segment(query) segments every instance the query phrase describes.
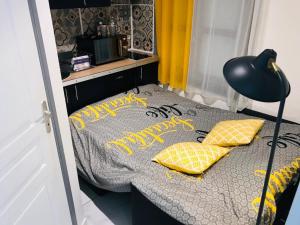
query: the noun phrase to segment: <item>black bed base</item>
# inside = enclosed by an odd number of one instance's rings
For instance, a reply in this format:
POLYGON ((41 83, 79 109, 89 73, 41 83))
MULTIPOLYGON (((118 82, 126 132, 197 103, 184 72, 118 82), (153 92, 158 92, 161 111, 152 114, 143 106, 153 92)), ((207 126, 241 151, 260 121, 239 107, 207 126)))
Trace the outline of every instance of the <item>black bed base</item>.
POLYGON ((133 185, 131 189, 132 209, 132 225, 184 225, 167 214, 165 213, 146 198, 145 198, 133 185))

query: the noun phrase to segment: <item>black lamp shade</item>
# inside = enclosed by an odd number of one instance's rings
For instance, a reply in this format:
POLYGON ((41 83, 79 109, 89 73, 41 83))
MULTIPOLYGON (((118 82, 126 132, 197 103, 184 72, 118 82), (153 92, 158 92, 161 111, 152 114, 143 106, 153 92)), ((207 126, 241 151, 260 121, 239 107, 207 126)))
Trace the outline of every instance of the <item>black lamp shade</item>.
POLYGON ((280 77, 274 70, 271 65, 271 62, 275 62, 277 54, 274 50, 266 49, 260 55, 256 57, 252 56, 247 56, 235 58, 228 61, 224 66, 223 70, 224 76, 228 83, 234 90, 243 95, 251 99, 264 102, 275 102, 280 101, 283 97, 287 97, 290 92, 290 85, 286 77, 282 71, 280 71, 280 77), (286 94, 282 96, 283 85, 284 85, 286 94))

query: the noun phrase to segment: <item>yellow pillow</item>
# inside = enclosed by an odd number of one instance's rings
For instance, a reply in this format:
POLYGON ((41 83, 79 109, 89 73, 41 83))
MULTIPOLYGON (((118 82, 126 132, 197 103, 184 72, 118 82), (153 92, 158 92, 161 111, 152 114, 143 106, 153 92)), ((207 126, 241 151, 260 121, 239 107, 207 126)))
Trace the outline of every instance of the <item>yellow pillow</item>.
POLYGON ((264 120, 256 119, 246 119, 244 120, 232 120, 224 121, 217 123, 213 129, 209 133, 203 141, 202 144, 208 144, 222 146, 222 147, 235 146, 249 144, 253 139, 257 133, 262 127, 264 123, 264 120))
POLYGON ((152 160, 162 165, 175 170, 179 172, 182 172, 190 174, 201 174, 221 158, 229 152, 229 149, 216 146, 208 145, 201 144, 196 142, 181 142, 183 143, 178 143, 170 146, 163 150, 155 156, 152 160))

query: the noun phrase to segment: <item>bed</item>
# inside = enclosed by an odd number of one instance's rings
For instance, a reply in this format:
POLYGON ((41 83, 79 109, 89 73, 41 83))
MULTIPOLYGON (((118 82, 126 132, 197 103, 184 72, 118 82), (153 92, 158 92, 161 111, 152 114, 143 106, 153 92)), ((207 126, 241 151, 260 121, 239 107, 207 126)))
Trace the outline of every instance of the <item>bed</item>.
MULTIPOLYGON (((266 120, 263 128, 255 139, 250 145, 233 148, 228 155, 220 160, 203 174, 195 176, 183 174, 154 163, 151 159, 159 152, 165 148, 175 143, 188 141, 201 142, 216 123, 225 120, 250 118, 247 116, 205 106, 192 101, 165 90, 151 83, 128 92, 117 95, 87 106, 73 113, 69 117, 77 167, 81 175, 92 184, 99 188, 117 192, 129 192, 133 188, 139 191, 142 195, 163 212, 180 223, 187 224, 255 224, 268 156, 274 128, 274 123, 266 120)), ((282 124, 278 146, 276 153, 266 206, 263 215, 263 224, 272 224, 276 214, 276 201, 281 195, 295 176, 299 173, 300 161, 300 129, 299 125, 282 124)))

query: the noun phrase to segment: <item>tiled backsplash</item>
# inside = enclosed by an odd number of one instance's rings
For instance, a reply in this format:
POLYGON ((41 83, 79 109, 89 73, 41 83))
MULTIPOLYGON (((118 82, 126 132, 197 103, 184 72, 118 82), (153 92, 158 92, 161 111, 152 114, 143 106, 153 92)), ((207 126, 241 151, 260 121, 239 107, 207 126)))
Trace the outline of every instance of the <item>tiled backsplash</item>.
POLYGON ((81 33, 81 31, 79 15, 78 9, 62 9, 58 10, 51 10, 51 13, 54 31, 56 41, 57 51, 59 52, 63 52, 72 50, 73 47, 75 42, 75 36, 81 33))
POLYGON ((152 51, 153 33, 153 6, 151 5, 133 5, 132 7, 133 21, 133 48, 138 49, 140 49, 148 51, 152 51))
POLYGON ((81 34, 81 28, 85 32, 91 33, 95 31, 97 23, 101 21, 107 25, 112 20, 117 24, 117 33, 130 35, 131 33, 130 7, 132 6, 133 18, 133 48, 148 51, 152 51, 153 36, 153 0, 112 0, 112 5, 109 7, 74 9, 63 9, 51 10, 51 12, 54 29, 58 53, 72 50, 75 43, 75 37, 81 34), (80 13, 81 15, 81 22, 80 19, 80 13))

